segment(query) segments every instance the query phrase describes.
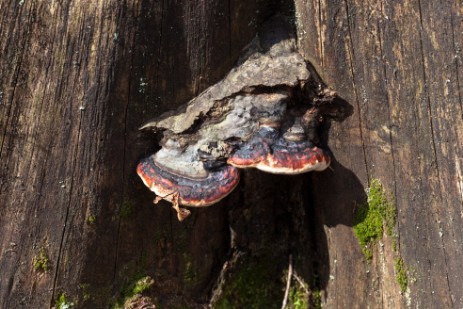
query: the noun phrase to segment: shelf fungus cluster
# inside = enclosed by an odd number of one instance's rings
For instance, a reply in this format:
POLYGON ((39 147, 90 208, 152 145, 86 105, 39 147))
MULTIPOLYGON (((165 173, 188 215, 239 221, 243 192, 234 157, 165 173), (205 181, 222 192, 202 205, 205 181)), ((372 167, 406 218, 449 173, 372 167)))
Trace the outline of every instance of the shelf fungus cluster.
POLYGON ((162 199, 171 202, 181 221, 190 212, 178 206, 202 207, 216 203, 229 194, 238 185, 240 174, 238 169, 253 168, 276 174, 297 174, 326 169, 330 163, 330 156, 323 133, 331 120, 341 121, 352 113, 351 106, 338 98, 335 93, 324 86, 301 55, 297 52, 295 40, 287 32, 270 31, 256 37, 244 52, 237 66, 223 79, 203 92, 176 111, 167 113, 145 124, 141 129, 149 129, 163 133, 159 151, 141 161, 136 170, 147 187, 157 195, 156 202, 162 199))

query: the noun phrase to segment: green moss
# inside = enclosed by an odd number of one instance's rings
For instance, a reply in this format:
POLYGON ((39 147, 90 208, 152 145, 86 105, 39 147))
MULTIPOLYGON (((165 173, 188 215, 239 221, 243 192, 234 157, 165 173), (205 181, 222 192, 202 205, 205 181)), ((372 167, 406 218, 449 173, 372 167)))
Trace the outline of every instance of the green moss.
POLYGON ((122 295, 121 299, 114 304, 113 309, 120 309, 124 308, 124 304, 133 297, 146 291, 154 284, 154 280, 150 277, 146 276, 136 280, 122 291, 122 295))
POLYGON ((87 223, 91 225, 95 223, 96 221, 96 216, 92 215, 90 215, 87 219, 87 223))
POLYGON ((368 261, 372 259, 372 248, 377 240, 381 238, 384 232, 384 227, 386 227, 386 232, 389 236, 393 236, 393 232, 396 221, 396 210, 395 205, 391 203, 382 186, 381 182, 377 179, 373 179, 367 191, 367 202, 363 204, 359 205, 354 216, 353 228, 356 236, 358 239, 366 258, 368 261))
MULTIPOLYGON (((376 179, 373 179, 367 192, 367 203, 360 205, 356 211, 354 218, 354 230, 355 234, 358 239, 367 260, 370 261, 372 258, 372 248, 379 239, 383 237, 384 229, 386 229, 386 234, 392 238, 391 241, 392 250, 397 254, 398 249, 397 236, 394 232, 394 228, 396 224, 396 206, 389 200, 391 200, 385 192, 380 181, 376 179)), ((402 258, 396 256, 395 261, 395 269, 396 279, 403 293, 407 290, 408 284, 407 269, 402 258)))
POLYGON ((80 284, 79 285, 79 289, 81 290, 82 296, 84 302, 90 299, 91 297, 89 290, 90 284, 86 284, 82 283, 80 284))
MULTIPOLYGON (((312 308, 317 309, 321 309, 322 307, 322 300, 321 291, 317 290, 318 291, 313 291, 312 296, 312 308)), ((306 308, 308 307, 303 307, 306 308)))
POLYGON ((41 272, 45 272, 49 269, 50 263, 46 251, 44 247, 42 247, 39 251, 39 252, 33 259, 33 266, 36 271, 41 272))
POLYGON ((308 308, 308 296, 306 292, 301 288, 297 286, 296 287, 292 287, 289 292, 289 298, 288 307, 286 308, 297 309, 304 309, 308 308))
POLYGON ((184 275, 183 276, 184 282, 189 283, 191 283, 195 281, 197 277, 197 274, 193 266, 191 261, 187 261, 185 265, 184 275))
POLYGON ((74 303, 68 301, 64 293, 61 293, 55 303, 55 309, 70 309, 74 308, 74 303))
POLYGON ((150 288, 154 283, 154 281, 151 277, 147 276, 140 279, 135 283, 131 292, 132 295, 139 294, 140 294, 144 292, 150 288))
POLYGON ((391 242, 392 248, 394 252, 397 252, 398 250, 397 238, 395 237, 394 237, 391 242))
POLYGON ((278 308, 283 295, 283 284, 280 279, 276 277, 272 271, 272 263, 271 258, 261 262, 255 261, 242 264, 239 270, 233 274, 224 291, 221 299, 216 304, 215 308, 220 309, 245 308, 249 309, 272 308, 278 308))
POLYGON ((128 217, 132 214, 133 210, 133 204, 129 201, 125 201, 121 204, 119 212, 121 217, 123 218, 127 218, 128 217))
POLYGON ((395 265, 396 279, 401 289, 402 293, 405 293, 407 289, 408 285, 407 269, 402 258, 398 257, 395 260, 395 265))

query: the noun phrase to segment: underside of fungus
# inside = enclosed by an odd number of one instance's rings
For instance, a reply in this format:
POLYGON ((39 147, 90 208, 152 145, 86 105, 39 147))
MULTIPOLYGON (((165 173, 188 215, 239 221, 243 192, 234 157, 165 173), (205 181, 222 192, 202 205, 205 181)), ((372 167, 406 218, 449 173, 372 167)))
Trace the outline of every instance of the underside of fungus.
POLYGON ((252 168, 275 174, 296 174, 327 169, 330 163, 330 156, 321 134, 331 120, 342 121, 352 113, 352 108, 324 85, 301 55, 297 52, 296 43, 289 27, 282 20, 274 20, 266 26, 244 51, 241 59, 225 78, 210 87, 174 112, 169 112, 146 123, 141 128, 163 133, 159 151, 140 162, 137 168, 137 172, 147 187, 157 195, 155 202, 163 199, 172 203, 181 221, 190 212, 185 209, 180 209, 179 205, 194 207, 208 206, 219 201, 230 193, 239 182, 239 169, 252 168))

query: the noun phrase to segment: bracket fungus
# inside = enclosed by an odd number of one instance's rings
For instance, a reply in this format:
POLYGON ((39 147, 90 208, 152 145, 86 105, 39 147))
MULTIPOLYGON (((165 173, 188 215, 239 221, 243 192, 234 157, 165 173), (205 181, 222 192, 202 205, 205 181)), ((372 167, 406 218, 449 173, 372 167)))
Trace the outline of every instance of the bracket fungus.
POLYGON ((200 207, 214 204, 229 194, 239 182, 239 169, 253 167, 269 173, 282 174, 296 174, 327 169, 330 163, 330 156, 321 134, 331 120, 341 121, 352 114, 352 107, 325 86, 297 50, 296 41, 288 26, 283 21, 272 21, 247 47, 237 65, 220 81, 210 87, 174 112, 169 112, 144 124, 141 128, 163 133, 159 151, 140 162, 136 171, 147 187, 157 195, 156 202, 162 199, 169 201, 177 211, 180 221, 190 212, 178 206, 200 207))
POLYGON ((321 171, 327 168, 330 163, 330 157, 327 151, 315 146, 311 141, 306 139, 305 133, 294 133, 289 130, 282 135, 276 128, 262 127, 251 140, 233 154, 226 162, 238 168, 248 168, 253 167, 263 171, 275 174, 287 174, 291 175, 303 173, 311 171, 321 171))

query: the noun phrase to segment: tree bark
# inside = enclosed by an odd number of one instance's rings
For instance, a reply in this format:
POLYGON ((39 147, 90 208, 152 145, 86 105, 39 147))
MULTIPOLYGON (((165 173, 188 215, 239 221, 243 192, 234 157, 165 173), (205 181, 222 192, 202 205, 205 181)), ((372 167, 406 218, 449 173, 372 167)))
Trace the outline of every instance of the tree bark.
MULTIPOLYGON (((408 269, 409 290, 401 296, 395 280, 393 251, 388 240, 375 252, 371 266, 362 263, 350 228, 334 218, 347 217, 348 210, 354 208, 350 195, 338 194, 328 198, 324 192, 316 193, 317 222, 323 223, 328 240, 329 272, 333 279, 324 288, 327 294, 325 307, 416 307, 457 308, 463 305, 462 285, 463 277, 459 263, 462 248, 462 144, 462 83, 461 79, 462 5, 456 2, 408 1, 397 3, 382 1, 295 1, 298 18, 300 46, 306 58, 311 60, 327 84, 355 107, 355 115, 343 123, 332 127, 330 145, 339 165, 351 171, 365 188, 372 179, 379 179, 392 196, 398 212, 398 251, 408 269)), ((331 187, 334 192, 347 192, 353 185, 339 178, 343 173, 336 173, 338 164, 331 173, 313 175, 317 182, 331 187)))
POLYGON ((296 0, 294 9, 288 1, 195 0, 167 1, 13 1, 0 0, 0 308, 42 308, 55 306, 61 295, 78 308, 106 308, 123 302, 134 282, 147 275, 155 280, 146 293, 159 308, 175 306, 193 308, 207 307, 212 297, 213 306, 281 308, 288 264, 307 285, 307 305, 330 308, 397 307, 418 307, 459 308, 463 306, 463 276, 459 263, 463 240, 462 119, 461 76, 462 8, 458 3, 408 1, 404 3, 296 0), (193 210, 187 221, 179 223, 167 203, 152 206, 153 197, 134 173, 138 160, 157 150, 157 142, 151 135, 139 133, 137 129, 144 121, 181 105, 224 76, 233 67, 243 47, 251 41, 261 23, 276 12, 288 14, 293 11, 300 52, 311 62, 326 84, 356 108, 354 115, 344 122, 332 124, 328 141, 335 159, 329 171, 293 177, 270 175, 255 171, 243 172, 241 184, 227 199, 211 207, 193 210), (379 179, 397 207, 398 251, 392 248, 392 237, 384 235, 380 246, 374 247, 372 262, 367 262, 352 230, 354 211, 366 198, 365 190, 372 179, 379 179), (394 263, 399 256, 408 268, 408 290, 401 294, 394 263), (251 291, 243 297, 240 279, 251 291))
POLYGON ((0 1, 1 35, 0 39, 1 121, 1 214, 0 218, 1 252, 0 307, 9 308, 53 306, 63 292, 68 300, 85 307, 103 308, 117 301, 123 289, 141 275, 150 275, 162 283, 156 291, 163 299, 174 298, 188 303, 190 298, 204 304, 212 278, 224 262, 229 246, 229 232, 225 206, 199 210, 186 224, 179 224, 169 207, 152 207, 153 198, 136 176, 135 169, 138 160, 154 150, 156 143, 152 136, 141 136, 136 129, 146 120, 183 103, 223 76, 237 59, 241 50, 253 37, 259 24, 271 14, 273 3, 266 1, 247 3, 240 1, 164 1, 153 3, 146 1, 117 2, 113 1, 84 2, 0 1), (194 268, 195 284, 184 284, 187 267, 194 268), (46 267, 36 267, 34 261, 41 257, 46 267))

